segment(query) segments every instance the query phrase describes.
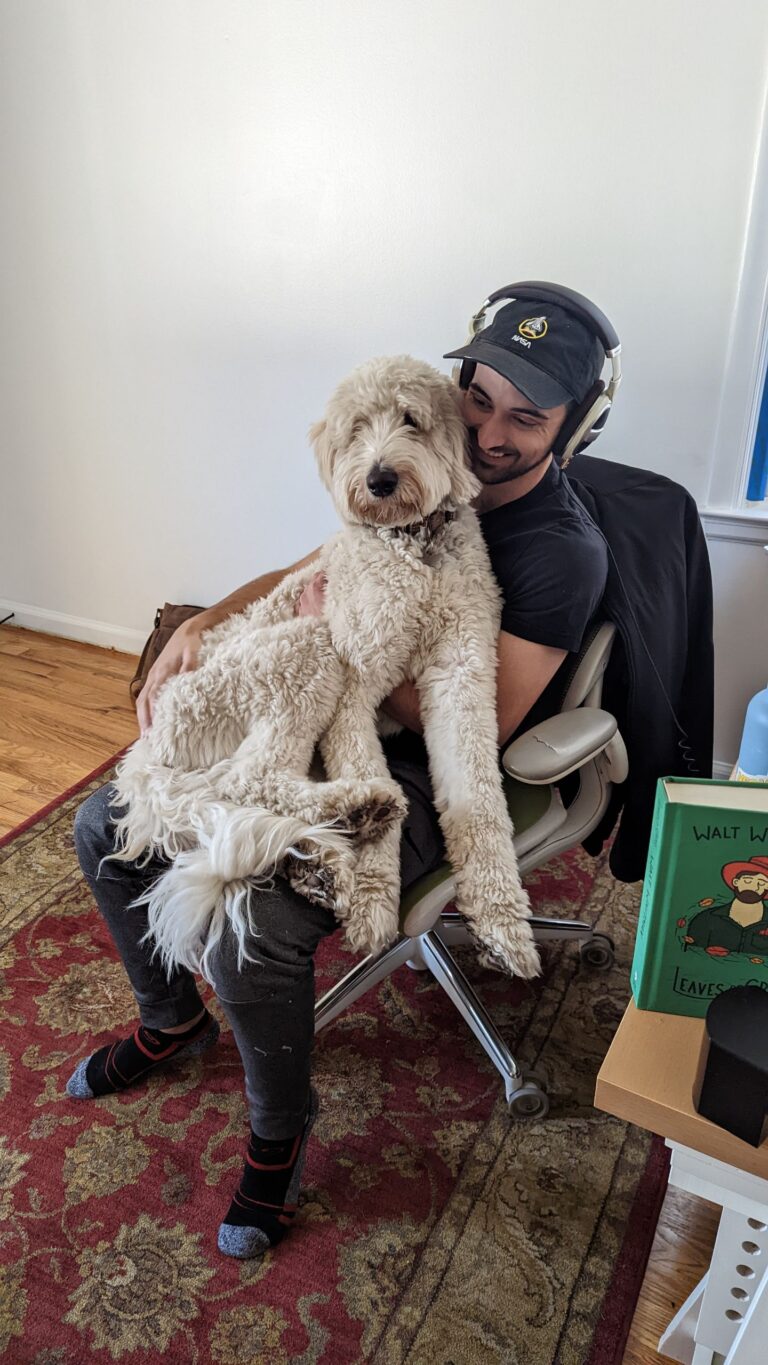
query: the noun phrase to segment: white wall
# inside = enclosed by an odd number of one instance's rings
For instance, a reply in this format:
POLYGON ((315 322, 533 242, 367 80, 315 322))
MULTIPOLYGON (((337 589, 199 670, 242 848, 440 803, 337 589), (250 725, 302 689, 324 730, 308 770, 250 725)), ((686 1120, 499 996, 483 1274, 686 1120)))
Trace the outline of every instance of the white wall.
POLYGON ((467 317, 491 288, 526 275, 563 281, 594 297, 613 319, 623 339, 626 382, 599 453, 667 472, 706 498, 768 66, 768 9, 758 3, 725 7, 712 0, 583 0, 577 5, 501 0, 282 1, 278 6, 243 0, 0 0, 0 177, 6 202, 0 239, 0 442, 0 599, 38 610, 50 627, 132 642, 146 633, 155 605, 164 599, 207 603, 261 571, 302 555, 334 526, 334 514, 316 479, 305 434, 334 384, 353 364, 375 354, 406 350, 434 361, 464 338, 467 317))

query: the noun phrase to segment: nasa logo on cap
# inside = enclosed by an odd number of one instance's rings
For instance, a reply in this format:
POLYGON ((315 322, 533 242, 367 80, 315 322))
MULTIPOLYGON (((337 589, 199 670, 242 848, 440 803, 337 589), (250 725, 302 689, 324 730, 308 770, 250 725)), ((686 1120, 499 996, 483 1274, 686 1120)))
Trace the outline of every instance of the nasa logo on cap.
POLYGON ((522 320, 518 326, 518 330, 521 335, 530 340, 536 340, 546 335, 548 330, 548 323, 545 316, 540 316, 522 320))

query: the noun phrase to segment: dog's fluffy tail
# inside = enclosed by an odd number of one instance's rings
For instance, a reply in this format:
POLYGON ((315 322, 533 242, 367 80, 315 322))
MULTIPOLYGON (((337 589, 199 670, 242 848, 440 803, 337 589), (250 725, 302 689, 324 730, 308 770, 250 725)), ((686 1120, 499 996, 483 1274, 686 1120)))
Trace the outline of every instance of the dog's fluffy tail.
POLYGON ((245 959, 253 960, 247 949, 248 936, 258 937, 257 918, 253 915, 252 891, 269 882, 287 855, 322 860, 332 854, 342 857, 349 844, 345 835, 331 824, 310 825, 292 817, 281 816, 260 807, 243 807, 228 803, 211 804, 197 823, 199 847, 180 852, 171 866, 133 905, 147 905, 149 927, 144 939, 152 941, 166 971, 180 966, 199 972, 209 980, 210 959, 229 921, 237 939, 239 968, 245 959))

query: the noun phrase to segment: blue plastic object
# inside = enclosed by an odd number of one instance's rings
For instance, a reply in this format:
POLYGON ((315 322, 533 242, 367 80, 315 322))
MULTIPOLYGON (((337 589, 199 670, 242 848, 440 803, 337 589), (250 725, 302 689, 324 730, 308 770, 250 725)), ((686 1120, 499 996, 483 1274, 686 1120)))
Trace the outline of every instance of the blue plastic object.
POLYGON ((737 780, 768 781, 768 687, 755 695, 748 704, 738 760, 736 776, 737 780))

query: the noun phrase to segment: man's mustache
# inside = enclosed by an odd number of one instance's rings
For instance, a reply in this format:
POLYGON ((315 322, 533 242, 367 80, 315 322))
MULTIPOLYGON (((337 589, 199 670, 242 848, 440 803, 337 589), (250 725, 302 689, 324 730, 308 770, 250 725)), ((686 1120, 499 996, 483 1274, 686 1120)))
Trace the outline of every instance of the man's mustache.
MULTIPOLYGON (((489 453, 482 450, 477 439, 476 433, 472 428, 469 430, 470 448, 473 455, 483 455, 489 453)), ((513 456, 517 457, 519 454, 518 449, 502 447, 503 448, 492 448, 494 455, 501 455, 506 457, 513 456)))

